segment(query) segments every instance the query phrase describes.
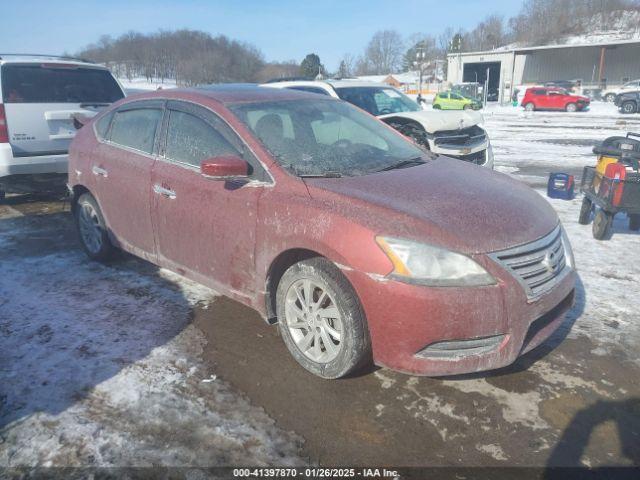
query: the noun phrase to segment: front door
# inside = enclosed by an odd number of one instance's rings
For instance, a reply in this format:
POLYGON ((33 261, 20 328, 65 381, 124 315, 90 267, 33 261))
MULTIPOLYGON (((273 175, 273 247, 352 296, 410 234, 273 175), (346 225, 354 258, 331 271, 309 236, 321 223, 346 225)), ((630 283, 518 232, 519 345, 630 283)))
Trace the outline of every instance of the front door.
POLYGON ((155 245, 151 217, 151 173, 155 158, 156 138, 160 130, 163 101, 142 101, 129 103, 115 113, 109 130, 92 155, 91 171, 84 173, 94 176, 96 189, 95 193, 112 235, 126 248, 138 255, 153 261, 155 257, 155 245))
POLYGON ((167 115, 163 129, 163 143, 160 157, 152 171, 153 219, 161 263, 179 271, 183 270, 199 281, 217 288, 230 290, 239 295, 252 295, 254 288, 255 235, 258 200, 263 188, 247 181, 214 180, 199 173, 202 160, 222 155, 238 155, 249 161, 253 169, 251 175, 256 177, 265 172, 244 148, 242 142, 220 118, 209 109, 185 102, 169 101, 167 107, 167 115))

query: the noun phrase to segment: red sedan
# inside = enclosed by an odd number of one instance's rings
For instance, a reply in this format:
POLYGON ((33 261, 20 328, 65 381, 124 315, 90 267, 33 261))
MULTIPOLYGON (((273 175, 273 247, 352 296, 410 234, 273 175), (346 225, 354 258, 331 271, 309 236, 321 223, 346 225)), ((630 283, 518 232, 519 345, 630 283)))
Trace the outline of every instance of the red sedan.
POLYGON ((527 111, 542 110, 563 110, 571 112, 586 110, 590 104, 590 98, 572 94, 561 88, 553 87, 550 88, 536 87, 534 88, 528 88, 522 101, 521 104, 527 111))
POLYGON ((91 259, 104 260, 118 247, 195 280, 258 310, 267 321, 277 323, 287 348, 303 367, 324 378, 338 378, 372 361, 397 370, 430 376, 470 372, 505 366, 546 339, 558 327, 574 299, 575 274, 571 249, 555 211, 534 191, 509 177, 466 163, 426 153, 380 121, 345 102, 304 92, 248 86, 224 86, 185 90, 166 90, 130 97, 114 104, 78 132, 70 151, 69 182, 81 243, 91 259))

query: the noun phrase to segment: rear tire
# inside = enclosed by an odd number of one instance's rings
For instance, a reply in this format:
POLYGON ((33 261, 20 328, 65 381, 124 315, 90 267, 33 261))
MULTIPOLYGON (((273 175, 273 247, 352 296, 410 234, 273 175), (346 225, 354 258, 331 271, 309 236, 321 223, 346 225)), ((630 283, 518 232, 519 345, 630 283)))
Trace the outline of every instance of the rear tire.
POLYGON ((84 193, 79 198, 75 206, 74 213, 77 229, 81 244, 87 256, 93 260, 104 262, 112 255, 115 249, 109 238, 105 220, 95 199, 90 193, 84 193))
POLYGON ((565 106, 565 110, 568 112, 576 112, 577 110, 577 105, 574 103, 569 103, 565 106))
POLYGON ((316 375, 326 379, 340 378, 371 363, 371 346, 364 312, 354 289, 338 268, 325 258, 317 257, 301 261, 289 267, 280 280, 276 294, 276 301, 279 330, 285 344, 293 357, 303 368, 316 375))
POLYGON ((630 214, 629 217, 629 229, 632 231, 640 231, 640 214, 630 214))
POLYGON ((4 190, 0 190, 0 202, 3 202, 5 200, 6 196, 6 192, 4 190))
POLYGON ((442 109, 441 105, 437 104, 434 104, 433 107, 433 109, 437 110, 441 110, 442 109))
POLYGON ((614 214, 605 211, 599 208, 594 218, 593 225, 592 229, 593 237, 598 240, 606 240, 611 237, 612 229, 612 225, 614 214))
POLYGON ((526 106, 524 107, 526 111, 535 111, 535 105, 531 102, 528 103, 524 105, 526 106))
POLYGON ((620 108, 621 112, 627 114, 632 114, 636 113, 637 109, 637 106, 635 102, 631 101, 627 101, 622 104, 620 108))
POLYGON ((588 197, 584 197, 582 201, 581 207, 578 220, 579 224, 586 225, 590 223, 591 219, 591 214, 593 210, 593 203, 588 197))

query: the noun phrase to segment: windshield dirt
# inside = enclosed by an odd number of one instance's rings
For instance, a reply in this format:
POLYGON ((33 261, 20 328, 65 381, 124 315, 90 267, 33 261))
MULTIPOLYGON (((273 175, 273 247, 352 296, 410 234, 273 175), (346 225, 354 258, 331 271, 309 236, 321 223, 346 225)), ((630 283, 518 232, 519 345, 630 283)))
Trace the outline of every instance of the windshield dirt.
POLYGON ((356 176, 423 163, 425 153, 378 121, 347 103, 330 100, 306 100, 300 100, 232 105, 230 109, 247 125, 284 168, 299 176, 356 176))

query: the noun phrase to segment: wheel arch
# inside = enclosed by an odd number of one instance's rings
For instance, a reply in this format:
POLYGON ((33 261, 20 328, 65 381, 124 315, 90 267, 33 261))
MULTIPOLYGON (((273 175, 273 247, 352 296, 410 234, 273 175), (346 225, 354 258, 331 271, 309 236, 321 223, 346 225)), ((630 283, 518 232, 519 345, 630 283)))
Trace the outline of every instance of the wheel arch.
POLYGON ((280 280, 287 269, 296 263, 300 261, 316 257, 326 258, 328 260, 332 261, 321 253, 317 251, 306 248, 290 248, 280 253, 274 258, 269 266, 265 280, 265 303, 266 319, 268 323, 273 324, 277 323, 276 302, 276 293, 280 280))
POLYGON ((75 208, 76 210, 78 200, 80 196, 86 193, 90 194, 95 198, 91 191, 85 186, 81 184, 77 184, 72 187, 71 191, 72 195, 70 202, 72 213, 75 213, 75 208))

